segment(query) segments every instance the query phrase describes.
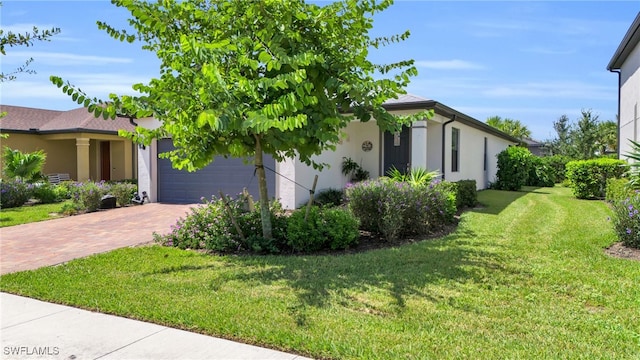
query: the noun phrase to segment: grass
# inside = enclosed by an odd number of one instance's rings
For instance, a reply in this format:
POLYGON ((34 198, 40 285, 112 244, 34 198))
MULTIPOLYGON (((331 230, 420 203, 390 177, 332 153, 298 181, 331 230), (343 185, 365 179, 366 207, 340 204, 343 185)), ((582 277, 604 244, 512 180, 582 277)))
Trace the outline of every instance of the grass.
POLYGON ((0 227, 4 227, 17 225, 47 220, 63 216, 60 213, 64 203, 54 203, 52 204, 47 204, 27 205, 20 207, 4 209, 0 212, 0 227))
POLYGON ((0 289, 8 292, 134 318, 320 358, 353 359, 380 359, 471 358, 494 359, 538 358, 595 359, 636 359, 640 351, 640 263, 606 256, 603 249, 617 240, 607 219, 611 212, 603 202, 573 199, 565 187, 522 192, 482 191, 478 199, 487 207, 464 213, 458 231, 441 239, 350 255, 306 256, 216 256, 156 246, 123 249, 78 260, 63 265, 1 276, 0 289))

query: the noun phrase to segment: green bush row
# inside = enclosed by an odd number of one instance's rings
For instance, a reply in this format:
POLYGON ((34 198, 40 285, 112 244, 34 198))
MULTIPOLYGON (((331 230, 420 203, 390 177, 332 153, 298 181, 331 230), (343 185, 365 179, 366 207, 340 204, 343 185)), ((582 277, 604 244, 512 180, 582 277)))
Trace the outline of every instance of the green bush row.
POLYGON ((625 161, 606 158, 572 161, 566 164, 567 174, 567 178, 571 185, 574 194, 577 198, 584 199, 604 199, 608 179, 619 178, 623 176, 628 170, 628 166, 625 161))
POLYGON ((388 178, 381 178, 371 181, 366 181, 349 186, 346 190, 348 206, 361 223, 361 229, 381 235, 388 240, 394 240, 403 236, 427 234, 440 229, 453 221, 456 210, 456 200, 455 193, 449 183, 436 181, 426 185, 411 185, 407 183, 394 181, 388 178))
POLYGON ((244 203, 239 200, 228 201, 226 205, 222 199, 214 197, 210 200, 205 200, 203 204, 193 208, 187 216, 178 220, 169 233, 164 235, 154 234, 155 240, 164 245, 187 249, 205 249, 225 253, 249 252, 258 253, 308 252, 330 249, 345 249, 357 243, 359 236, 359 222, 348 209, 312 206, 307 217, 305 207, 293 212, 290 216, 286 216, 279 202, 271 202, 270 213, 272 224, 272 239, 265 239, 261 234, 261 219, 259 209, 246 212, 244 203), (241 231, 233 224, 233 218, 241 231))

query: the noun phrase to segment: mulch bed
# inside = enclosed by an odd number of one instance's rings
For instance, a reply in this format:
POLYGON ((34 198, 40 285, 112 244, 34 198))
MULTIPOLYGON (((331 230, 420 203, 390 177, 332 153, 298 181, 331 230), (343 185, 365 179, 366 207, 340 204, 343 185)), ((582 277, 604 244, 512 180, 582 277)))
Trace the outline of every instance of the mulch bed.
POLYGON ((640 249, 637 249, 624 246, 622 242, 618 242, 609 247, 605 249, 605 253, 611 256, 616 257, 640 261, 640 249))

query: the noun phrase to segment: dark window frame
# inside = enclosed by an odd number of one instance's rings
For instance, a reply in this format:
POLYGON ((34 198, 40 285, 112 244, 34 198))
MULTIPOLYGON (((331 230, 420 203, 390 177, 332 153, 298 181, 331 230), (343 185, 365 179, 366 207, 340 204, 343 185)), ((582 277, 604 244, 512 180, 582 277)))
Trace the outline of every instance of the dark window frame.
POLYGON ((460 166, 460 129, 452 127, 451 138, 451 172, 459 172, 460 166))

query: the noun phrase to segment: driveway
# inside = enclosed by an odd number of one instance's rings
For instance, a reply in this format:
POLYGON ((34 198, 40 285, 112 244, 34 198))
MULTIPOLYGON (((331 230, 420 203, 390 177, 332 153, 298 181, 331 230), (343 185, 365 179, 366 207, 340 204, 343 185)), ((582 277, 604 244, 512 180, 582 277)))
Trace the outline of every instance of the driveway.
POLYGON ((157 232, 162 234, 170 232, 170 226, 174 224, 178 218, 184 217, 194 205, 182 205, 151 203, 145 205, 113 209, 86 214, 9 227, 0 228, 0 274, 33 269, 58 264, 78 258, 119 248, 147 243, 153 241, 152 232, 157 232))

